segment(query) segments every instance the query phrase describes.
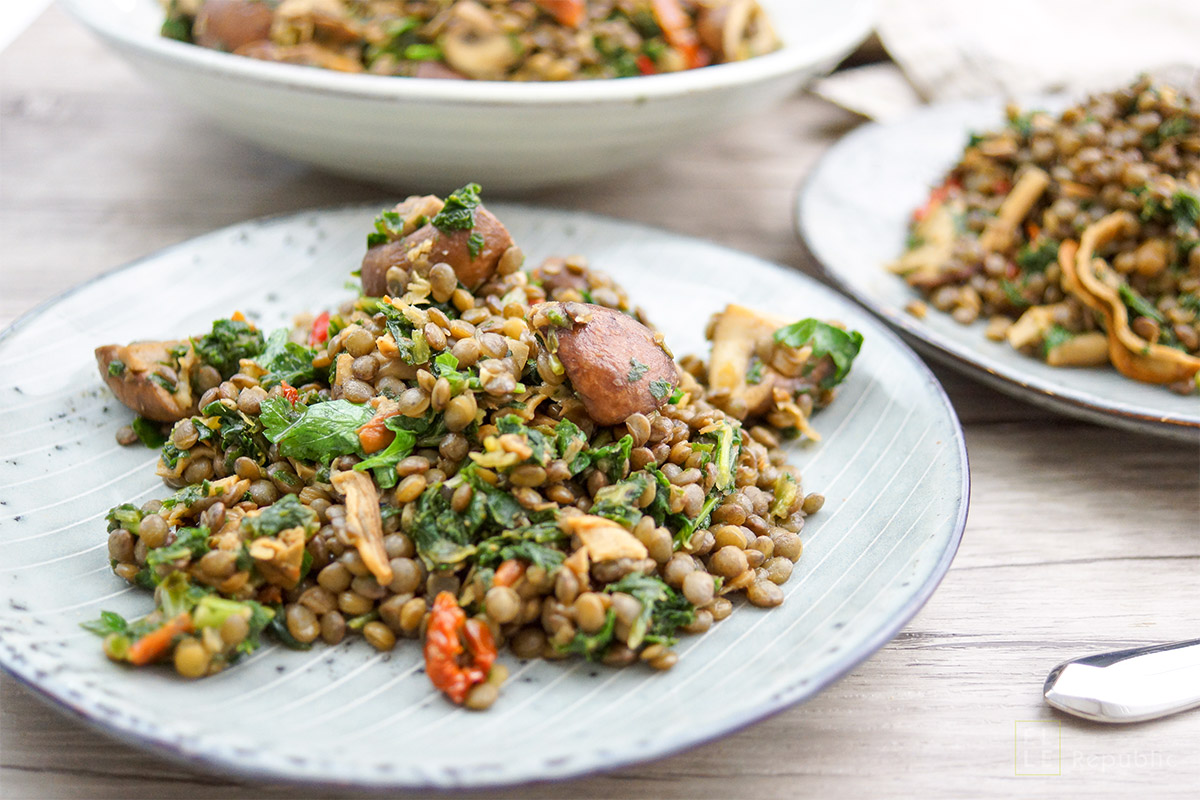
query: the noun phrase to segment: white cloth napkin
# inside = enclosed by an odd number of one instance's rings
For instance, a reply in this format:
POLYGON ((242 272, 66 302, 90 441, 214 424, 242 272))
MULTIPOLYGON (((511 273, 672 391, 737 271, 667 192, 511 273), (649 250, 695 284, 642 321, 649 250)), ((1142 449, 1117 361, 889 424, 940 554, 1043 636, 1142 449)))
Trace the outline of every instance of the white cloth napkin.
POLYGON ((875 65, 844 71, 816 83, 816 93, 866 116, 884 120, 911 109, 915 104, 984 96, 1008 96, 1051 91, 1083 92, 1113 88, 1131 82, 1139 73, 1194 73, 1200 65, 1200 0, 917 0, 881 0, 877 33, 895 64, 875 65))

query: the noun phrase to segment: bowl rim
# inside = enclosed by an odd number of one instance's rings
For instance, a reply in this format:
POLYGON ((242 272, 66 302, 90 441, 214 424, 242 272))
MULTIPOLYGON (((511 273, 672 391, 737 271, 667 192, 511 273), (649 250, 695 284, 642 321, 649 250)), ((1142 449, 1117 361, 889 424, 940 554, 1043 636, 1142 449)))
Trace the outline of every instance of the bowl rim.
POLYGON ((780 50, 743 61, 666 74, 617 79, 557 82, 459 81, 343 73, 323 69, 263 61, 196 46, 139 31, 121 23, 121 15, 107 12, 115 0, 59 0, 59 5, 75 19, 112 44, 127 47, 148 58, 267 87, 305 91, 371 101, 408 101, 466 105, 573 106, 606 103, 636 103, 735 88, 777 79, 842 57, 868 36, 873 27, 879 0, 842 0, 838 24, 818 38, 800 45, 785 43, 780 50))

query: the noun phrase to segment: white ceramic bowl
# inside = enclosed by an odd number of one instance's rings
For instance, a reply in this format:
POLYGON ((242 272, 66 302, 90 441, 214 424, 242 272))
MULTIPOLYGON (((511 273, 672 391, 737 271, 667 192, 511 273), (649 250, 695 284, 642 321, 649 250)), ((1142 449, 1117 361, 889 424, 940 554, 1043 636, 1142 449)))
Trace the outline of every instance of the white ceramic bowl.
POLYGON ((225 128, 260 145, 338 173, 406 189, 447 192, 471 179, 481 182, 490 192, 510 192, 597 176, 657 158, 689 142, 770 108, 812 77, 833 67, 870 32, 877 0, 761 0, 786 45, 778 52, 741 62, 658 76, 560 83, 525 83, 454 81, 344 74, 320 69, 264 62, 164 39, 158 35, 163 15, 157 0, 61 0, 59 4, 121 54, 148 79, 209 116, 225 128))

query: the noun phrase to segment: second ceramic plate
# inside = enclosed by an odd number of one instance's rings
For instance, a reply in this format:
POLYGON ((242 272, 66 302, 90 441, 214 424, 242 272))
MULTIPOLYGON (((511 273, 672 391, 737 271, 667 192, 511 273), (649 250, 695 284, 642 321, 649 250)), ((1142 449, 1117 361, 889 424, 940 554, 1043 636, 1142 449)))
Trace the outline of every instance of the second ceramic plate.
POLYGON ((933 309, 921 320, 903 310, 917 295, 899 278, 883 267, 902 253, 909 217, 957 160, 971 131, 990 130, 1003 125, 1003 102, 990 100, 931 107, 894 122, 863 125, 828 151, 803 188, 797 207, 799 232, 812 253, 838 285, 892 325, 917 339, 932 355, 998 389, 1049 408, 1095 422, 1193 441, 1200 440, 1200 398, 1179 396, 1162 387, 1131 381, 1110 368, 1054 368, 984 337, 984 322, 965 327, 933 309))
POLYGON ((156 453, 114 444, 114 432, 131 418, 99 380, 91 352, 97 344, 197 332, 238 307, 269 330, 300 310, 327 308, 351 295, 343 285, 360 258, 377 206, 317 212, 242 224, 183 243, 89 283, 34 312, 0 337, 0 367, 10 380, 0 391, 0 650, 0 665, 77 716, 137 745, 215 769, 277 780, 384 787, 464 787, 560 778, 664 755, 727 732, 813 695, 886 643, 925 602, 950 564, 965 522, 968 491, 966 456, 957 419, 933 376, 893 334, 854 304, 800 274, 708 243, 587 215, 496 205, 494 209, 535 263, 548 255, 580 253, 625 284, 678 353, 705 352, 704 322, 730 300, 793 317, 837 317, 865 334, 864 349, 835 403, 813 419, 824 441, 792 452, 808 490, 824 492, 828 502, 803 531, 804 550, 781 607, 767 612, 743 605, 705 635, 681 640, 679 665, 665 674, 638 668, 614 670, 586 662, 507 661, 513 673, 495 707, 480 715, 448 705, 423 676, 420 648, 404 640, 391 653, 378 653, 359 638, 301 653, 268 646, 227 671, 199 682, 180 681, 169 669, 126 670, 104 659, 99 640, 78 627, 105 608, 133 617, 150 610, 150 597, 113 576, 107 560, 104 515, 112 505, 169 494, 153 473, 156 453))

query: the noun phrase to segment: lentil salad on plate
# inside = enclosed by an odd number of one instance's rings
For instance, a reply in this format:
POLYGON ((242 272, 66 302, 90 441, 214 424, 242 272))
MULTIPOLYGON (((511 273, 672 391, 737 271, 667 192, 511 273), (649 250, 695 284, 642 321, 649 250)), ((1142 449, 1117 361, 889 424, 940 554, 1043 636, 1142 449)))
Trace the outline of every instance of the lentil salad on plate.
MULTIPOLYGON (((987 134, 972 134, 961 159, 914 215, 905 255, 889 266, 937 307, 965 325, 987 317, 988 337, 1057 367, 1113 365, 1124 377, 1167 386, 1182 394, 1195 394, 1200 367, 1200 249, 1200 116, 1189 96, 1172 87, 1144 77, 1128 87, 1092 97, 1056 116, 1042 111, 1021 112, 1014 104, 1007 109, 1007 127, 987 134)), ((922 316, 926 307, 920 302, 909 305, 910 312, 922 316)))
POLYGON ((479 202, 478 187, 468 186, 447 198, 413 197, 378 217, 360 268, 360 297, 266 335, 237 313, 200 337, 97 348, 101 376, 138 418, 119 438, 162 446, 157 472, 177 494, 164 500, 118 506, 109 513, 109 557, 118 576, 155 592, 156 611, 133 623, 108 612, 87 627, 104 635, 109 658, 137 665, 168 659, 187 678, 217 673, 271 637, 298 649, 359 633, 381 652, 405 638, 423 638, 427 675, 452 700, 477 709, 492 705, 507 671, 495 656, 504 644, 519 658, 580 656, 619 666, 640 660, 659 670, 673 666, 677 635, 702 632, 729 614, 738 591, 759 607, 777 606, 801 548, 799 533, 824 498, 801 491, 800 476, 779 449, 783 436, 817 438, 808 416, 830 402, 861 347, 860 335, 812 318, 791 323, 731 304, 710 322, 711 357, 675 359, 619 286, 578 258, 550 259, 530 271, 502 223, 479 202))

